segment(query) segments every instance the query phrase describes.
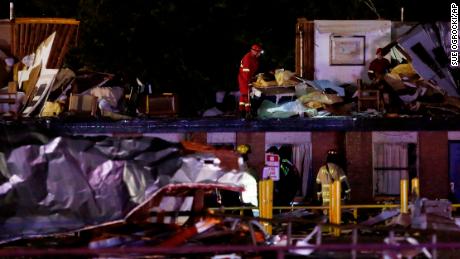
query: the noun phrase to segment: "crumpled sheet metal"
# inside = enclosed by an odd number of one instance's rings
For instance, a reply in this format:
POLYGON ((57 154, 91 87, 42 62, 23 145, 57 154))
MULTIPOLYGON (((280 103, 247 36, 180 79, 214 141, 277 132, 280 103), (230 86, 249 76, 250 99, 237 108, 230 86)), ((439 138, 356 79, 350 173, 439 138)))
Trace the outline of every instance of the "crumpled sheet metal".
MULTIPOLYGON (((170 184, 164 186, 147 197, 144 202, 135 208, 126 216, 126 220, 130 222, 142 221, 149 217, 149 213, 153 210, 160 211, 187 211, 191 210, 193 199, 188 199, 183 197, 192 198, 195 190, 211 191, 218 189, 224 189, 239 192, 243 192, 243 196, 257 195, 257 190, 250 190, 250 193, 245 193, 245 188, 249 187, 247 177, 254 178, 245 172, 238 172, 234 170, 228 172, 223 170, 219 166, 219 161, 214 155, 202 153, 204 154, 186 156, 182 158, 182 166, 176 171, 174 175, 169 181, 170 184)), ((249 197, 248 201, 252 201, 249 197)))
MULTIPOLYGON (((195 190, 210 191, 218 189, 222 189, 239 192, 243 191, 243 187, 232 184, 222 183, 178 183, 174 184, 168 184, 149 196, 146 200, 128 213, 125 218, 125 221, 130 222, 134 222, 151 221, 150 212, 190 211, 193 203, 193 199, 192 195, 195 190)), ((167 222, 170 223, 181 224, 177 222, 167 222)))
MULTIPOLYGON (((235 174, 235 171, 227 172, 215 169, 213 173, 206 169, 201 170, 197 169, 205 160, 198 155, 192 155, 184 158, 180 157, 178 146, 157 138, 122 139, 113 137, 108 137, 101 139, 83 139, 56 137, 46 144, 28 145, 20 146, 0 156, 0 168, 4 181, 0 183, 0 240, 10 240, 20 237, 29 237, 69 231, 110 221, 122 219, 134 208, 145 201, 166 185, 198 182, 203 183, 217 183, 219 178, 228 173, 235 174)), ((237 186, 238 182, 226 183, 237 186)))

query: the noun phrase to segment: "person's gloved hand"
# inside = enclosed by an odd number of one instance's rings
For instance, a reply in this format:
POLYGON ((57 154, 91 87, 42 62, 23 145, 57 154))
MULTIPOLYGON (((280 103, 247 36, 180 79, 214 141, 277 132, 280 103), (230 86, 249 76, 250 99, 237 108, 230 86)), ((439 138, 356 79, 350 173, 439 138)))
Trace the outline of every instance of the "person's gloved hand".
POLYGON ((314 204, 318 206, 321 206, 322 204, 322 195, 317 195, 317 199, 315 201, 314 199, 314 204))
POLYGON ((312 202, 311 202, 313 206, 321 206, 322 204, 322 200, 321 199, 317 200, 319 199, 312 199, 312 202))

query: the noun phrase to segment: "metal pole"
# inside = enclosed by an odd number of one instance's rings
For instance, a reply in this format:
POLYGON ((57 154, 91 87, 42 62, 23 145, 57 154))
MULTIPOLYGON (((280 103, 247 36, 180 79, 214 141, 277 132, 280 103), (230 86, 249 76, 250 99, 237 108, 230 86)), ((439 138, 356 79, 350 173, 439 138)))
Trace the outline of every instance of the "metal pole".
POLYGON ((251 236, 252 245, 256 246, 257 245, 257 241, 255 235, 255 233, 251 222, 249 225, 249 228, 251 236))
POLYGON ((320 224, 318 227, 318 231, 316 235, 316 244, 317 246, 321 245, 322 241, 322 227, 320 224))
POLYGON ((300 42, 299 46, 300 50, 299 52, 300 58, 299 64, 300 62, 300 77, 304 78, 302 77, 304 76, 303 69, 304 69, 303 66, 304 61, 303 60, 303 51, 304 53, 303 46, 303 26, 299 26, 300 38, 300 42))
POLYGON ((401 8, 400 14, 401 12, 400 17, 401 22, 404 22, 404 7, 401 7, 401 8))
POLYGON ((287 246, 290 246, 291 244, 292 227, 292 222, 289 222, 287 228, 287 246))
POLYGON ((438 235, 434 234, 432 236, 432 244, 436 246, 433 247, 432 253, 432 257, 433 259, 437 259, 437 254, 438 256, 436 247, 437 241, 437 236, 438 235))
MULTIPOLYGON (((352 244, 355 245, 356 245, 358 240, 358 236, 357 231, 358 231, 355 227, 352 231, 352 244)), ((355 259, 357 258, 357 253, 356 249, 352 249, 351 254, 352 254, 352 258, 355 259)))

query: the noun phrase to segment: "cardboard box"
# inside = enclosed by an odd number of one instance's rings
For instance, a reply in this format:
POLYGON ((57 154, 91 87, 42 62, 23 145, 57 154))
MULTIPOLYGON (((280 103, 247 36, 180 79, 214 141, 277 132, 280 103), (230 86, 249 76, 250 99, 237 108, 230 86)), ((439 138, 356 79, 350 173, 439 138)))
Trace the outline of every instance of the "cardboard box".
POLYGON ((71 95, 69 101, 69 111, 76 114, 76 115, 89 116, 94 116, 96 115, 97 107, 97 97, 90 95, 71 95))
POLYGON ((149 95, 145 97, 145 112, 147 115, 160 116, 168 116, 177 115, 178 111, 177 95, 170 93, 164 93, 161 95, 149 95))

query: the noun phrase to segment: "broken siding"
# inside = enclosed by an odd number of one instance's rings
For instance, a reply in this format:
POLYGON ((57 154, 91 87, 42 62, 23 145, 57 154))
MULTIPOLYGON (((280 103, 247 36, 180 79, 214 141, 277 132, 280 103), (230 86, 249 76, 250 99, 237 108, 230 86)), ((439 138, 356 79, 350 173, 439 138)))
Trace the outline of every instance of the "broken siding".
POLYGON ((398 42, 412 59, 412 65, 418 74, 426 80, 433 80, 446 91, 449 96, 459 96, 458 92, 459 90, 449 69, 447 56, 443 48, 441 38, 438 37, 439 30, 440 28, 431 24, 427 24, 423 25, 418 25, 409 32, 400 38, 398 42))

